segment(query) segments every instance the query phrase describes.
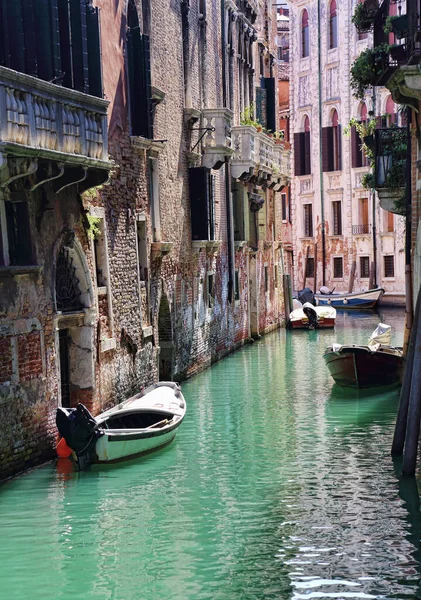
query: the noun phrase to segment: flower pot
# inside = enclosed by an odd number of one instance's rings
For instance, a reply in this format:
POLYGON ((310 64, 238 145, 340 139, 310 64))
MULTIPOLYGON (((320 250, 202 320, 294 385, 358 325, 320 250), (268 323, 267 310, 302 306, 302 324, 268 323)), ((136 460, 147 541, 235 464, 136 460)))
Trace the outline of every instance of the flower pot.
POLYGON ((396 210, 395 204, 397 200, 399 200, 404 192, 404 188, 377 188, 377 195, 378 193, 380 207, 385 210, 393 213, 400 214, 400 212, 396 210))

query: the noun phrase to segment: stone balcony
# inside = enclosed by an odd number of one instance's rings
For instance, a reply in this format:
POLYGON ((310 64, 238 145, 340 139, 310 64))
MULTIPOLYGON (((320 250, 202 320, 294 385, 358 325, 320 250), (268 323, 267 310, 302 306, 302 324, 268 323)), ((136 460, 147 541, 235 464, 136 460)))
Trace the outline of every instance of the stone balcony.
MULTIPOLYGON (((36 174, 40 165, 49 165, 49 180, 63 178, 65 185, 87 180, 85 188, 102 183, 107 179, 111 165, 108 158, 107 139, 107 101, 99 98, 53 84, 37 78, 0 66, 0 185, 7 185, 9 180, 26 175, 25 171, 36 174)), ((44 179, 46 170, 42 168, 44 179)))
POLYGON ((233 177, 237 179, 250 180, 254 177, 258 183, 272 187, 276 190, 286 183, 290 176, 290 151, 285 149, 282 144, 276 144, 272 138, 261 132, 257 132, 255 128, 251 126, 238 126, 232 128, 233 144, 234 153, 231 163, 231 172, 233 177))
POLYGON ((203 109, 202 114, 204 121, 203 125, 207 130, 204 140, 204 153, 202 159, 202 166, 213 169, 219 169, 227 158, 231 157, 233 153, 231 134, 231 129, 233 116, 233 112, 226 108, 217 108, 213 109, 203 109))

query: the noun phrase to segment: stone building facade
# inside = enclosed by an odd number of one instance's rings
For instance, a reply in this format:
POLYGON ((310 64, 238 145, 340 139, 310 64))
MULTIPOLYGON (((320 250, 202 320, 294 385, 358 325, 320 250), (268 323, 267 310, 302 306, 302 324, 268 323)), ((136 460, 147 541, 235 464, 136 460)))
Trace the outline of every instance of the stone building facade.
POLYGON ((269 131, 277 120, 275 62, 276 15, 270 2, 200 0, 196 3, 103 0, 61 3, 51 0, 34 5, 34 14, 27 14, 20 2, 5 3, 0 40, 0 211, 1 233, 0 292, 0 415, 3 423, 0 447, 0 479, 52 457, 56 441, 55 408, 83 402, 95 415, 153 381, 188 377, 253 338, 281 325, 284 320, 280 244, 282 218, 279 191, 289 180, 289 152, 269 135, 244 122, 244 114, 251 111, 269 131))
POLYGON ((354 273, 353 291, 360 291, 376 285, 386 290, 384 301, 404 304, 405 226, 403 217, 384 210, 380 206, 377 194, 363 187, 361 181, 364 174, 369 172, 368 164, 360 149, 361 141, 349 124, 350 120, 364 121, 372 117, 378 118, 378 126, 389 126, 382 121, 398 120, 397 107, 384 87, 371 87, 363 101, 357 100, 353 95, 350 85, 350 70, 353 60, 372 43, 372 33, 359 34, 350 20, 355 8, 355 2, 338 3, 334 0, 318 2, 295 0, 291 3, 290 18, 291 112, 294 116, 291 134, 294 156, 294 175, 292 179, 295 286, 298 290, 306 286, 318 290, 323 284, 338 291, 348 291, 354 273))

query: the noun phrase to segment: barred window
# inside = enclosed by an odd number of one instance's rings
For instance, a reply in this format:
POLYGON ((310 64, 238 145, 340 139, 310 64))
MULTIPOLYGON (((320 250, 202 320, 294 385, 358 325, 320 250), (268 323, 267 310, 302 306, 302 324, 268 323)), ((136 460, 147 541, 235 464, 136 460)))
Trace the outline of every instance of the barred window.
POLYGON ((394 265, 394 256, 392 255, 387 255, 389 256, 384 256, 384 275, 386 278, 389 277, 393 277, 395 276, 394 265))
POLYGON ((333 271, 334 271, 333 275, 334 279, 343 278, 343 258, 341 257, 335 257, 333 260, 333 271))
POLYGON ((304 207, 304 236, 307 237, 313 237, 313 226, 312 209, 312 205, 310 204, 305 204, 304 207))
POLYGON ((333 203, 332 201, 333 217, 333 235, 342 235, 342 226, 341 201, 334 201, 333 203))
POLYGON ((367 256, 361 256, 360 259, 360 278, 369 278, 369 257, 367 256))
POLYGON ((282 219, 283 221, 287 221, 287 197, 285 193, 282 193, 281 196, 282 215, 282 219))
POLYGON ((309 257, 307 258, 306 271, 306 278, 309 278, 314 277, 314 266, 315 268, 314 261, 314 257, 309 257))

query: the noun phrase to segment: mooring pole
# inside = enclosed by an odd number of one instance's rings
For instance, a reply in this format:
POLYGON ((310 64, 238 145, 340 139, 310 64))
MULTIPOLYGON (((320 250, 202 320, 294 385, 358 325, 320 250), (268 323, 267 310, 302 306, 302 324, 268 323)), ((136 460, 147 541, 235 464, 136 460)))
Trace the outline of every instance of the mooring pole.
POLYGON ((417 324, 419 320, 420 307, 421 303, 421 293, 418 296, 414 318, 410 335, 410 338, 406 356, 406 363, 400 396, 399 405, 394 435, 391 452, 393 456, 398 456, 402 455, 405 441, 408 413, 409 399, 411 391, 411 384, 413 373, 413 365, 417 328, 417 324))
POLYGON ((413 324, 416 329, 416 335, 412 370, 412 374, 410 391, 406 432, 406 441, 404 449, 402 471, 402 475, 414 475, 416 466, 420 426, 421 410, 421 379, 420 375, 421 371, 421 326, 418 318, 413 324))

